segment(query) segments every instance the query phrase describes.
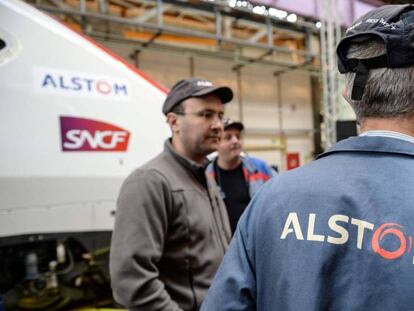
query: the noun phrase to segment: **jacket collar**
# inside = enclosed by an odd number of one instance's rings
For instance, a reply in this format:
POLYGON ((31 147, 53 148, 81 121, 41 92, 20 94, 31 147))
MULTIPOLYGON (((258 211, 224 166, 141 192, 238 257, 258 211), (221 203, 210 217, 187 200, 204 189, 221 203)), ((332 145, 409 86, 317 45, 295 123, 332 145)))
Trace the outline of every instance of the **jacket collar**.
POLYGON ((180 165, 188 171, 191 172, 194 177, 206 188, 207 184, 204 166, 200 165, 193 161, 181 155, 176 151, 171 142, 171 138, 170 138, 165 141, 164 148, 165 152, 172 156, 180 165))
POLYGON ((247 156, 242 156, 242 162, 244 167, 246 168, 248 172, 256 173, 257 171, 256 167, 251 162, 247 156))
POLYGON ((320 159, 321 158, 335 153, 346 152, 358 152, 381 153, 398 154, 403 155, 410 156, 414 158, 414 144, 410 142, 394 138, 387 137, 373 136, 361 136, 357 137, 352 137, 341 141, 336 144, 328 151, 317 156, 316 159, 320 159))

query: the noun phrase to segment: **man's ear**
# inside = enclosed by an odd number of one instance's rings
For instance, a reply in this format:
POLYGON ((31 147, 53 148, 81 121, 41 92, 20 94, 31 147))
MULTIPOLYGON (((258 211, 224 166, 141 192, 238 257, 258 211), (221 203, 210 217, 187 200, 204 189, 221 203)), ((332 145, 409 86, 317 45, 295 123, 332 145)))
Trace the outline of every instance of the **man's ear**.
POLYGON ((180 120, 176 114, 172 112, 168 112, 170 113, 167 113, 167 122, 169 125, 172 132, 173 133, 178 133, 180 129, 180 120))
POLYGON ((347 85, 345 84, 342 88, 342 95, 345 100, 349 103, 350 103, 349 93, 349 89, 347 85))

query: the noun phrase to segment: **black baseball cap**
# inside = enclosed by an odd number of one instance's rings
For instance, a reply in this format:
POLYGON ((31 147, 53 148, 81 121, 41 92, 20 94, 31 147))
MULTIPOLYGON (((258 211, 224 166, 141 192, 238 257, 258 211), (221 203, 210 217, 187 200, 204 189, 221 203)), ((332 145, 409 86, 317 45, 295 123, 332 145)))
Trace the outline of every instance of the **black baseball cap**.
POLYGON ((345 36, 338 45, 337 49, 338 61, 338 68, 341 73, 354 72, 356 74, 352 91, 351 99, 358 100, 362 99, 363 94, 368 77, 369 69, 386 67, 391 68, 399 68, 409 66, 414 64, 414 5, 410 4, 404 5, 386 5, 372 10, 354 22, 352 26, 347 29, 345 36), (380 39, 384 44, 386 48, 386 54, 366 59, 347 58, 346 56, 350 45, 354 43, 362 43, 370 40, 373 38, 380 39))
POLYGON ((192 78, 179 81, 172 87, 165 101, 163 106, 162 111, 165 115, 173 110, 174 107, 186 99, 193 97, 200 97, 212 94, 216 95, 221 101, 224 104, 231 101, 233 97, 233 92, 229 87, 223 86, 214 86, 213 83, 207 80, 199 78, 192 78))
POLYGON ((244 124, 243 126, 242 122, 236 121, 234 121, 230 119, 226 119, 224 122, 223 127, 224 125, 224 130, 228 130, 230 128, 235 128, 239 130, 239 131, 243 131, 244 129, 244 124))

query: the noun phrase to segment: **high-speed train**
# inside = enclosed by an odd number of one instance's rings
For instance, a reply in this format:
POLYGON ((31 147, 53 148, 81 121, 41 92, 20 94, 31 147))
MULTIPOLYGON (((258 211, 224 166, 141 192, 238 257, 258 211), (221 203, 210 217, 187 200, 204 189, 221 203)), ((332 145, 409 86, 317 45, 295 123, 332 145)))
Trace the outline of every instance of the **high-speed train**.
POLYGON ((19 0, 0 0, 0 241, 0 291, 5 301, 6 310, 59 310, 86 305, 104 306, 110 294, 106 262, 111 232, 113 225, 117 193, 123 180, 132 170, 160 152, 169 131, 161 113, 161 108, 167 90, 149 79, 136 69, 89 39, 75 32, 52 17, 19 0))

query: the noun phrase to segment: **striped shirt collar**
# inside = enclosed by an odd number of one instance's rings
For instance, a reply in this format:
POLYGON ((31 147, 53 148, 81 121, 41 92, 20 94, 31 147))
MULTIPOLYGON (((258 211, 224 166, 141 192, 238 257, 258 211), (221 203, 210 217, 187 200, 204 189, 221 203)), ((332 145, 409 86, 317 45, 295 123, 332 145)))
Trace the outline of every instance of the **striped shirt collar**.
POLYGON ((364 132, 358 136, 378 136, 392 138, 398 139, 414 143, 414 137, 404 134, 398 132, 381 130, 371 130, 373 131, 368 131, 364 132))

